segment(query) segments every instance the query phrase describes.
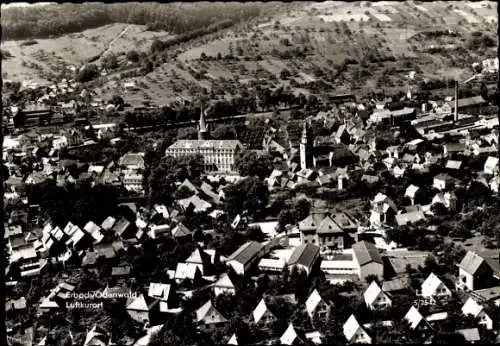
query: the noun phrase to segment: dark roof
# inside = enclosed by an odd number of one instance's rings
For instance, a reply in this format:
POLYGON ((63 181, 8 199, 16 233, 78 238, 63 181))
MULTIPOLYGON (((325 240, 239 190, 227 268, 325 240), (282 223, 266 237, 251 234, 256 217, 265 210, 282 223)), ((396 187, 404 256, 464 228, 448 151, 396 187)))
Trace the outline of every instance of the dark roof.
POLYGON ((123 217, 122 217, 113 225, 112 230, 113 231, 119 235, 122 235, 127 229, 130 225, 130 222, 126 219, 123 217))
POLYGON ((289 265, 301 264, 309 268, 313 265, 319 253, 320 248, 317 245, 309 244, 303 244, 296 247, 290 258, 288 262, 289 265))
POLYGON ((112 276, 122 276, 129 275, 130 273, 130 266, 123 266, 119 267, 113 267, 112 270, 112 276))
POLYGON ((245 264, 252 260, 256 255, 256 254, 262 250, 264 246, 258 242, 252 241, 244 244, 234 252, 234 253, 229 256, 229 259, 232 260, 245 264))
POLYGON ((355 254, 360 266, 373 262, 383 264, 383 262, 377 248, 376 248, 374 244, 366 241, 360 241, 362 242, 355 243, 352 247, 353 253, 355 254))
MULTIPOLYGON (((458 108, 461 108, 470 106, 479 105, 487 103, 487 101, 481 96, 473 96, 475 97, 471 97, 462 99, 458 99, 458 108)), ((450 101, 446 103, 453 109, 455 108, 455 103, 454 101, 450 101)))

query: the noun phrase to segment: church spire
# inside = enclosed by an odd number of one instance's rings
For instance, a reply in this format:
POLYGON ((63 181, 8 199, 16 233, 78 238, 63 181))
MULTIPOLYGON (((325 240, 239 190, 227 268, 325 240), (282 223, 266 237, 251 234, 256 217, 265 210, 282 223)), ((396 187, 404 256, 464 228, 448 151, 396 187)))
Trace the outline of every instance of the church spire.
POLYGON ((200 117, 199 122, 199 126, 198 139, 201 140, 206 139, 208 131, 208 130, 205 119, 205 112, 203 108, 203 105, 201 105, 200 117))

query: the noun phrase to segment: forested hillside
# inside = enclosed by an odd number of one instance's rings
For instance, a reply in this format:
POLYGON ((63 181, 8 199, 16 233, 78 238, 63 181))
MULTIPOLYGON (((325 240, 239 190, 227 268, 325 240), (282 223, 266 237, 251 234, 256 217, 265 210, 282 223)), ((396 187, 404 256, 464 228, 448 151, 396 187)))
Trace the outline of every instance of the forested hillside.
POLYGON ((187 3, 170 3, 166 4, 154 3, 128 3, 105 4, 101 3, 64 4, 35 7, 10 8, 2 11, 1 19, 2 31, 2 40, 16 40, 36 38, 44 38, 67 34, 118 22, 143 25, 147 25, 149 29, 162 30, 175 34, 179 34, 209 26, 222 21, 229 21, 235 23, 254 18, 261 14, 262 7, 266 6, 265 14, 269 15, 270 4, 254 3, 197 3, 196 5, 187 3))

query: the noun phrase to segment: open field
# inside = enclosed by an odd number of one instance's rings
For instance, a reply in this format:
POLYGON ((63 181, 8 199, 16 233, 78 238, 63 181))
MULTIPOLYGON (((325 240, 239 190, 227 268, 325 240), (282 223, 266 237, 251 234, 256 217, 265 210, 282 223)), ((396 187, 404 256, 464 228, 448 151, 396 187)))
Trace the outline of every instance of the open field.
MULTIPOLYGON (((406 91, 408 71, 417 71, 416 78, 468 78, 472 73, 471 64, 496 55, 496 23, 490 21, 496 17, 496 4, 492 2, 391 2, 326 2, 321 3, 304 3, 285 13, 267 18, 260 18, 244 25, 233 27, 188 42, 172 49, 171 56, 155 67, 154 71, 145 76, 133 78, 142 90, 123 94, 127 101, 134 103, 146 99, 162 104, 178 99, 188 99, 202 92, 213 92, 216 98, 230 98, 253 81, 272 88, 281 85, 289 86, 294 92, 310 91, 309 83, 324 82, 332 88, 323 92, 349 92, 362 93, 379 90, 381 84, 387 92, 406 91), (474 31, 490 36, 495 42, 494 46, 469 50, 466 43, 474 31), (419 38, 418 34, 437 31, 458 32, 457 36, 445 35, 419 38), (281 79, 283 69, 291 73, 289 78, 281 79), (203 52, 209 59, 200 60, 203 52), (237 59, 225 59, 229 54, 237 59), (354 61, 346 64, 346 58, 354 61)), ((132 49, 147 51, 155 37, 164 40, 170 36, 165 32, 151 32, 138 25, 115 24, 54 39, 37 40, 37 44, 30 46, 20 46, 20 42, 6 42, 1 45, 15 57, 3 61, 7 78, 13 80, 20 79, 41 80, 40 71, 29 66, 36 63, 42 69, 56 71, 66 64, 78 65, 96 55, 108 51, 121 54, 132 49), (70 47, 85 47, 76 50, 70 47)), ((119 86, 111 87, 109 81, 99 90, 103 98, 122 91, 119 86)), ((119 73, 109 74, 107 80, 120 79, 119 73)))
POLYGON ((148 51, 154 38, 165 39, 172 36, 164 32, 158 32, 146 31, 144 26, 123 24, 118 23, 104 26, 99 28, 86 30, 80 33, 71 34, 51 39, 37 39, 33 45, 23 45, 23 41, 6 41, 1 44, 2 50, 6 50, 14 57, 2 61, 3 67, 2 73, 7 72, 7 78, 13 80, 31 80, 41 84, 48 83, 47 79, 40 76, 41 71, 56 73, 62 68, 67 68, 71 66, 79 67, 90 59, 100 54, 111 52, 117 54, 125 53, 131 50, 142 51, 148 51), (31 64, 38 64, 42 70, 36 68, 31 64))

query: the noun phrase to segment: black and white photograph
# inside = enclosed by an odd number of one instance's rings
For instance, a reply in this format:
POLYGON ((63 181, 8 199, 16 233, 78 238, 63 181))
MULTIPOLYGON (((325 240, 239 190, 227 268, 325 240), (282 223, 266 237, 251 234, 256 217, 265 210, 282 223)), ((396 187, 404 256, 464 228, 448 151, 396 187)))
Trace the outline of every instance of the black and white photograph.
POLYGON ((151 346, 417 344, 500 344, 500 104, 498 3, 494 1, 407 1, 169 2, 1 2, 1 36, 2 116, 0 141, 2 150, 3 286, 5 328, 0 343, 9 346, 151 346))

